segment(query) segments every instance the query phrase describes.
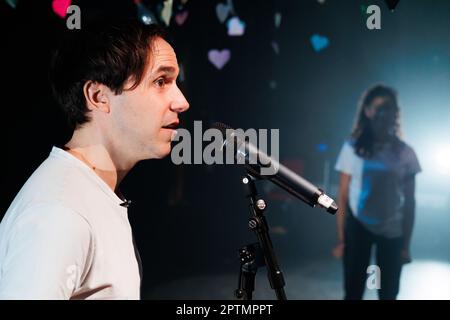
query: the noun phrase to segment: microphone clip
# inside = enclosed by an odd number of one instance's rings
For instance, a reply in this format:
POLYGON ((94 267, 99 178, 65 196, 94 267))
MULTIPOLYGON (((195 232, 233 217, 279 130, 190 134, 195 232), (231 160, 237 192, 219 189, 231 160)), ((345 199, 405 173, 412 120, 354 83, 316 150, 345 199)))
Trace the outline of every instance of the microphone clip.
POLYGON ((132 202, 131 200, 125 200, 124 202, 119 205, 126 208, 128 208, 132 202))

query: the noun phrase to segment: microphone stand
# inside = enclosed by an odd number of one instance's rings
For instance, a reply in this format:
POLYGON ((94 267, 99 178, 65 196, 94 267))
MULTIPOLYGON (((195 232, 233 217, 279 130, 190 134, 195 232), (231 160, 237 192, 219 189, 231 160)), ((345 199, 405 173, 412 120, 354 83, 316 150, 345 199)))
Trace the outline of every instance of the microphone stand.
POLYGON ((235 292, 236 298, 240 300, 252 300, 252 295, 254 290, 255 278, 258 267, 258 265, 256 262, 256 250, 259 250, 258 244, 252 244, 242 247, 239 251, 240 259, 241 263, 240 267, 240 271, 238 281, 238 288, 235 292))
MULTIPOLYGON (((285 283, 283 275, 279 267, 273 248, 272 242, 269 233, 269 226, 265 218, 264 213, 266 206, 266 202, 262 199, 258 198, 256 187, 254 182, 257 178, 248 173, 241 179, 246 189, 246 195, 250 203, 249 207, 251 216, 248 223, 249 228, 257 235, 259 246, 263 254, 268 273, 267 275, 272 289, 275 290, 276 296, 278 300, 287 300, 284 289, 285 283)), ((254 281, 257 270, 257 257, 258 247, 254 245, 250 245, 239 249, 241 265, 238 288, 235 292, 236 298, 244 300, 252 300, 252 293, 254 290, 254 281)))

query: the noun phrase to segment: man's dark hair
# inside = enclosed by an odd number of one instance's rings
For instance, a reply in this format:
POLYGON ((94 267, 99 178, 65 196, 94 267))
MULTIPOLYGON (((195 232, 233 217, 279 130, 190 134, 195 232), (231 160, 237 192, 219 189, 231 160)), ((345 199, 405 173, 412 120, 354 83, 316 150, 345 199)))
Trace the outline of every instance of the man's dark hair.
POLYGON ((116 94, 122 93, 126 81, 131 78, 134 83, 130 89, 137 87, 142 80, 152 47, 152 42, 158 37, 166 39, 166 35, 163 29, 156 25, 145 25, 135 20, 124 20, 115 22, 104 21, 95 23, 80 30, 69 31, 52 58, 50 73, 50 79, 53 95, 67 116, 70 128, 75 129, 89 121, 87 104, 83 91, 84 84, 89 80, 106 85, 116 94))

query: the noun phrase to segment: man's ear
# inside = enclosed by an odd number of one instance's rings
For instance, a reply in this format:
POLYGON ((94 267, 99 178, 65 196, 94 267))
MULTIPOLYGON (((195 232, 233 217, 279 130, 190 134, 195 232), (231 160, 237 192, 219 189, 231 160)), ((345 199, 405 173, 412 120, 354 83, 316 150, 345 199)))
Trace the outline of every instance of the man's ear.
POLYGON ((85 83, 83 87, 83 91, 87 104, 88 109, 92 111, 96 110, 107 113, 110 113, 109 94, 111 90, 103 84, 89 80, 85 83))

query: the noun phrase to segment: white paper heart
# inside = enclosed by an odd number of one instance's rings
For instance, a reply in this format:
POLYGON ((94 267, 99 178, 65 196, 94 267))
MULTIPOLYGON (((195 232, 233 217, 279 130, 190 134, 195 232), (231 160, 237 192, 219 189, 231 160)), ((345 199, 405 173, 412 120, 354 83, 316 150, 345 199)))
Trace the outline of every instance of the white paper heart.
POLYGON ((169 26, 171 17, 172 16, 172 12, 173 0, 166 0, 165 2, 164 0, 163 6, 164 6, 161 12, 161 17, 164 22, 165 22, 166 26, 169 26))
POLYGON ((245 30, 245 23, 242 21, 237 17, 234 17, 230 19, 227 24, 228 30, 228 35, 231 36, 241 36, 244 34, 245 30))

